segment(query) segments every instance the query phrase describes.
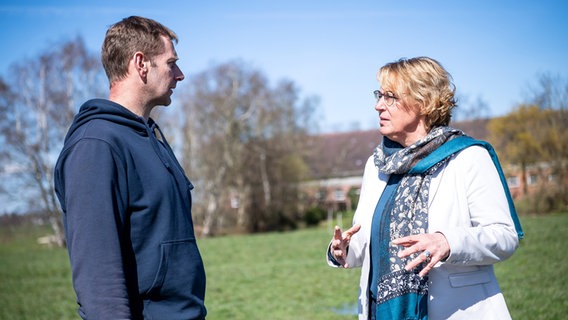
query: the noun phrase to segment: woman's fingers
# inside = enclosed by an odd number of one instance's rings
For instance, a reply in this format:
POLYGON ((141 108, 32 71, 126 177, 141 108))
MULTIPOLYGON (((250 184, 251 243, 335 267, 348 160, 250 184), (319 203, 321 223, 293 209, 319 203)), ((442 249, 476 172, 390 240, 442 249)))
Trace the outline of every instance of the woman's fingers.
POLYGON ((352 236, 360 230, 361 226, 360 224, 356 224, 346 231, 344 232, 343 237, 347 242, 349 242, 352 236))
POLYGON ((345 268, 349 267, 345 261, 347 252, 347 248, 349 245, 352 236, 360 230, 361 226, 357 224, 344 232, 342 232, 340 226, 335 226, 333 238, 331 244, 331 253, 336 261, 345 268))
POLYGON ((449 253, 449 245, 444 235, 440 233, 432 233, 430 234, 426 234, 414 235, 393 240, 392 243, 405 247, 406 248, 398 252, 398 256, 401 258, 407 257, 413 254, 418 254, 418 256, 410 261, 405 267, 406 270, 411 270, 423 264, 424 268, 420 271, 419 275, 424 276, 440 261, 444 259, 449 253))

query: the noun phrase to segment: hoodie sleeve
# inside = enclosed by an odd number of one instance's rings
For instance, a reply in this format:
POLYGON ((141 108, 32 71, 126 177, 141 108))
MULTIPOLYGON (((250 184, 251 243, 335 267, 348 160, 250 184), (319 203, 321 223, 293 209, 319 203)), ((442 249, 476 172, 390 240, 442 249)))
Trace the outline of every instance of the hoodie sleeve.
POLYGON ((76 143, 69 151, 63 165, 63 175, 65 210, 64 221, 66 225, 67 244, 72 268, 73 284, 77 295, 81 316, 90 319, 126 319, 131 318, 124 264, 124 255, 120 245, 124 242, 122 235, 124 230, 121 217, 125 215, 124 198, 120 193, 120 187, 124 182, 120 172, 124 172, 107 142, 95 139, 83 139, 76 143))

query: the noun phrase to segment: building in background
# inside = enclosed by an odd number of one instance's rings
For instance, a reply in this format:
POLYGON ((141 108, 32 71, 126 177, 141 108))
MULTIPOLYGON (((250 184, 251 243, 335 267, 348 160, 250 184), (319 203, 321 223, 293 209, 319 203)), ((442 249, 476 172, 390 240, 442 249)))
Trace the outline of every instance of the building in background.
MULTIPOLYGON (((308 207, 316 206, 331 212, 354 210, 358 200, 365 163, 372 154, 382 138, 378 130, 367 130, 365 131, 358 131, 324 134, 313 136, 310 142, 310 152, 307 161, 310 171, 310 179, 304 182, 302 188, 306 202, 308 207)), ((520 169, 512 165, 502 164, 514 199, 519 199, 523 197, 523 182, 527 181, 529 193, 537 187, 537 182, 542 180, 543 175, 546 175, 543 165, 532 167, 527 173, 527 179, 523 179, 520 169)), ((456 122, 452 126, 462 130, 468 135, 480 140, 487 140, 488 134, 487 125, 490 119, 476 119, 476 120, 456 122)))

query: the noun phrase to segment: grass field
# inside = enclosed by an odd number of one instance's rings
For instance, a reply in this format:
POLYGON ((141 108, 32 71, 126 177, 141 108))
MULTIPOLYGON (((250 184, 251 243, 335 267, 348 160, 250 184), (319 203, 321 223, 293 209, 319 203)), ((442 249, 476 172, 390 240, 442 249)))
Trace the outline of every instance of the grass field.
MULTIPOLYGON (((332 232, 326 227, 283 233, 275 233, 247 236, 230 236, 200 240, 199 245, 204 259, 207 276, 206 302, 209 312, 208 319, 355 319, 354 310, 358 289, 359 270, 340 270, 327 267, 324 258, 324 251, 332 232)), ((12 229, 0 226, 0 319, 77 319, 67 254, 64 249, 42 247, 36 243, 36 238, 47 233, 45 228, 31 227, 12 229)), ((496 265, 497 276, 514 319, 564 319, 568 313, 568 296, 566 288, 568 281, 568 259, 566 254, 564 238, 568 233, 568 214, 521 218, 527 236, 513 258, 496 265)))

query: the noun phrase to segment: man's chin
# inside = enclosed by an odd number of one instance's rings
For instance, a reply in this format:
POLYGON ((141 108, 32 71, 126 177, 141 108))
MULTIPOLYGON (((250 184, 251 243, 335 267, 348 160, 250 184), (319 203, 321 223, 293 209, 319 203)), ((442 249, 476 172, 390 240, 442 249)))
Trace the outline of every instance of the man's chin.
POLYGON ((156 101, 156 106, 162 106, 166 107, 170 105, 172 101, 171 98, 167 97, 169 98, 164 98, 156 101))

